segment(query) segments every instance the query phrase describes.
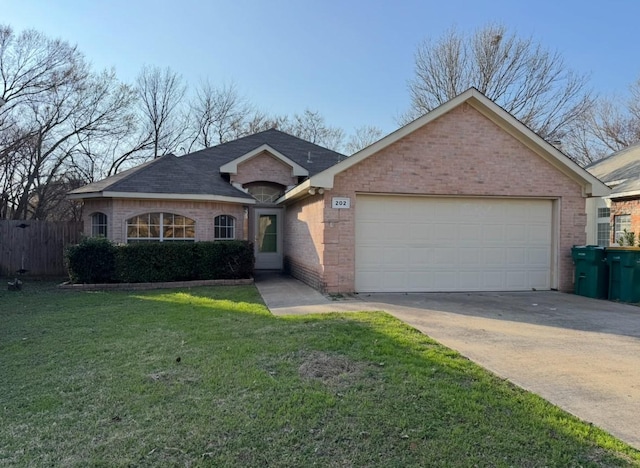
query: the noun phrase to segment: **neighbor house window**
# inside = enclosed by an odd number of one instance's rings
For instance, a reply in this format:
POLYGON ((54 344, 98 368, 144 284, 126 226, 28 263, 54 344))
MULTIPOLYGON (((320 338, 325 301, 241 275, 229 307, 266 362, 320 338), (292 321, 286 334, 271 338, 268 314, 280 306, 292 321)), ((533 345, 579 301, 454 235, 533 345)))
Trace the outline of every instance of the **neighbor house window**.
POLYGON ((624 215, 616 215, 614 218, 614 241, 619 243, 619 239, 623 237, 625 229, 628 233, 631 229, 631 217, 628 213, 624 215))
POLYGON ((598 246, 604 247, 608 247, 610 244, 611 227, 610 222, 610 208, 598 208, 597 213, 597 242, 598 246))
POLYGON ((215 217, 214 222, 214 239, 219 240, 224 240, 235 239, 235 218, 231 216, 227 215, 220 215, 215 217))
POLYGON ((107 238, 107 218, 106 214, 97 212, 91 215, 91 237, 102 237, 107 238))
POLYGON ((187 217, 171 213, 147 213, 127 219, 127 242, 141 242, 154 241, 158 242, 169 241, 195 241, 195 221, 187 217))

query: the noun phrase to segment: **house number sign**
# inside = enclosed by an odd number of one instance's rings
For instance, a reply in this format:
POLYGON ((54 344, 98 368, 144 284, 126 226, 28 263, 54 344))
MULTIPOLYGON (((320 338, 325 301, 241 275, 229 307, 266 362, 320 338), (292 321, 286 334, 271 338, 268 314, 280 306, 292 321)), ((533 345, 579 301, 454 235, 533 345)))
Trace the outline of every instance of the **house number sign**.
POLYGON ((349 209, 350 207, 350 198, 346 197, 333 197, 332 200, 332 208, 339 209, 349 209))

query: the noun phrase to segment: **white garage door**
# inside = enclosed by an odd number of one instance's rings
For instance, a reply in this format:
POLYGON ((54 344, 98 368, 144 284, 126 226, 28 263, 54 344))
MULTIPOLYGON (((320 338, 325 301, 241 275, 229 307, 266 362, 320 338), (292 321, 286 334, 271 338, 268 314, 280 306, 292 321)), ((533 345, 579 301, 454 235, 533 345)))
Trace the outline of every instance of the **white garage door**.
POLYGON ((356 209, 356 292, 496 291, 512 291, 538 289, 550 289, 552 232, 552 200, 461 198, 440 198, 358 195, 356 209))

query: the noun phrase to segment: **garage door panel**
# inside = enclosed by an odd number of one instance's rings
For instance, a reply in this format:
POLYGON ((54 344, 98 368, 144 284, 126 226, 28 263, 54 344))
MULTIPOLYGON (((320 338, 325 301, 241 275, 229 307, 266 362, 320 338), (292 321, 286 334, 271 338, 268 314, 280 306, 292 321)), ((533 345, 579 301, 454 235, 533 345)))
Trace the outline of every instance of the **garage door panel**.
POLYGON ((381 262, 389 268, 393 269, 394 266, 404 267, 408 260, 408 253, 409 249, 406 247, 388 247, 378 251, 378 253, 381 262))
POLYGON ((543 200, 402 197, 358 195, 356 206, 356 290, 361 292, 374 291, 472 291, 549 289, 550 283, 552 238, 551 233, 552 201, 543 200))
POLYGON ((531 248, 527 250, 527 264, 532 266, 545 267, 548 265, 548 250, 544 248, 531 248))
POLYGON ((528 242, 530 243, 546 245, 549 239, 549 231, 548 226, 539 224, 529 225, 528 234, 528 242))

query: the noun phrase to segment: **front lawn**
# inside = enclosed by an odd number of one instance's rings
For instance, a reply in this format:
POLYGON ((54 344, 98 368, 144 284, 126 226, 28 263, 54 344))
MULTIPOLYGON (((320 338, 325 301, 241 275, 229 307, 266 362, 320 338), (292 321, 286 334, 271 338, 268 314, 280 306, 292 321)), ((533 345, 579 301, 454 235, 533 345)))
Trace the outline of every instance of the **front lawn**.
POLYGON ((376 312, 279 318, 270 316, 254 286, 216 287, 138 292, 81 292, 56 290, 54 285, 27 283, 23 292, 0 291, 0 465, 35 466, 398 466, 640 466, 640 453, 593 427, 579 421, 546 402, 499 379, 386 314, 376 312))

